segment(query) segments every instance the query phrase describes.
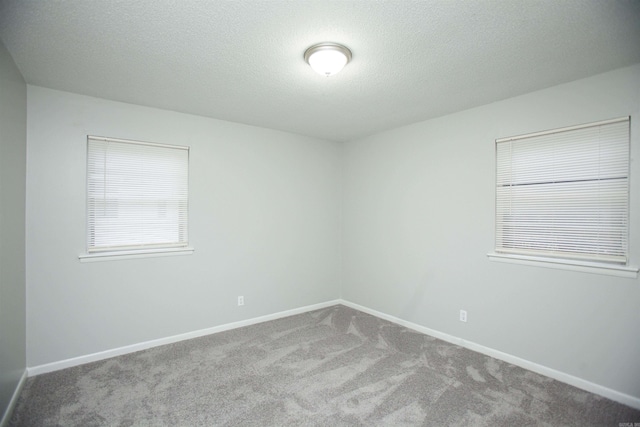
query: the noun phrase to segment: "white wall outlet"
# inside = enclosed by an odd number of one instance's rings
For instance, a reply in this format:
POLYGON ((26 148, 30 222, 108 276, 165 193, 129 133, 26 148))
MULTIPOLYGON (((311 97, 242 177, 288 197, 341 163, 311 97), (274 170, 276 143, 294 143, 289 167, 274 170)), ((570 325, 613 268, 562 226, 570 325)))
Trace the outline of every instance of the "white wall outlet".
POLYGON ((244 304, 244 297, 242 296, 238 296, 238 306, 243 306, 244 304))
POLYGON ((460 321, 463 322, 467 322, 467 312, 464 310, 460 310, 460 321))

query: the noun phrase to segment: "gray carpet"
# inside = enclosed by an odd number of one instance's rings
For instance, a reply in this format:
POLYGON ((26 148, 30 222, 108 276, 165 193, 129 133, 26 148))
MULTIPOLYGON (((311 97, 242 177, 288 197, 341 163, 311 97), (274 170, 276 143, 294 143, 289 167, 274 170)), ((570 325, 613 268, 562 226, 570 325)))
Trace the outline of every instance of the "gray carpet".
POLYGON ((423 426, 618 426, 622 423, 640 422, 640 411, 503 362, 410 330, 339 304, 333 307, 203 337, 29 378, 10 421, 11 426, 423 426))

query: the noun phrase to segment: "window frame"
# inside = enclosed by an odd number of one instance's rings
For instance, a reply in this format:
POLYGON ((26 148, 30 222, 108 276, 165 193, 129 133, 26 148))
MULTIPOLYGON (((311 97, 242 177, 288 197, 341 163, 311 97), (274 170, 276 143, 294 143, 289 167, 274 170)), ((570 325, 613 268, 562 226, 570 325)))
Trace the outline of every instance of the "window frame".
MULTIPOLYGON (((190 146, 175 145, 87 135, 86 145, 86 172, 85 176, 86 194, 85 206, 86 210, 85 217, 86 224, 85 231, 85 252, 78 256, 81 262, 88 262, 119 259, 141 258, 163 256, 188 255, 193 253, 194 249, 189 246, 189 186, 190 146), (92 209, 90 205, 92 198, 90 184, 90 175, 92 171, 90 163, 92 143, 110 143, 119 144, 121 148, 126 144, 130 144, 136 147, 126 154, 132 155, 136 154, 144 156, 145 147, 172 150, 186 150, 186 164, 177 155, 175 160, 183 163, 180 170, 183 176, 178 181, 178 187, 182 186, 182 192, 172 194, 182 194, 186 199, 186 206, 178 206, 174 211, 176 216, 175 226, 184 231, 177 231, 179 238, 174 242, 153 242, 151 237, 141 232, 139 237, 144 237, 148 240, 132 244, 125 238, 121 240, 115 239, 115 247, 104 247, 104 245, 92 246, 92 224, 96 224, 96 218, 91 216, 92 209)), ((137 189, 147 196, 151 195, 162 196, 167 190, 162 187, 153 187, 151 193, 144 193, 148 188, 141 184, 137 189)), ((141 177, 126 173, 127 166, 123 164, 122 169, 125 173, 119 176, 131 179, 141 177)), ((145 217, 144 210, 137 219, 153 222, 153 218, 145 217)), ((159 166, 152 163, 145 163, 145 165, 152 164, 151 171, 159 166)), ((128 187, 121 185, 112 188, 126 189, 128 187)), ((104 186, 107 178, 102 183, 98 183, 104 186)), ((181 204, 173 199, 174 203, 181 204)), ((156 155, 161 152, 156 150, 156 155)), ((98 151, 94 154, 101 155, 98 151)), ((175 185, 170 182, 170 186, 175 185)), ((133 206, 137 205, 134 201, 133 206)))
MULTIPOLYGON (((629 264, 629 236, 631 220, 630 213, 630 204, 631 172, 630 168, 631 160, 630 150, 631 146, 630 115, 620 118, 549 130, 522 135, 496 139, 494 146, 494 156, 496 176, 494 181, 495 187, 494 200, 496 210, 494 214, 494 234, 495 244, 493 252, 487 254, 491 260, 535 266, 571 270, 633 278, 637 278, 638 268, 629 264), (625 260, 609 261, 605 260, 606 256, 596 255, 594 250, 594 258, 599 257, 603 259, 582 259, 574 254, 559 252, 551 254, 546 254, 540 250, 529 251, 514 247, 510 250, 498 235, 502 236, 500 225, 504 231, 505 224, 499 221, 499 184, 500 172, 498 144, 505 143, 526 139, 531 139, 535 145, 534 138, 591 128, 611 125, 625 121, 629 129, 626 138, 626 223, 624 247, 625 260)), ((562 181, 554 181, 552 192, 563 185, 562 181)), ((541 206, 548 202, 549 198, 542 198, 541 206)), ((520 243, 526 245, 527 241, 525 237, 520 243)), ((576 152, 572 152, 569 156, 576 156, 576 152)), ((509 167, 513 165, 510 158, 509 167)), ((526 180, 524 185, 529 185, 526 180)), ((513 171, 509 170, 509 175, 513 171)))

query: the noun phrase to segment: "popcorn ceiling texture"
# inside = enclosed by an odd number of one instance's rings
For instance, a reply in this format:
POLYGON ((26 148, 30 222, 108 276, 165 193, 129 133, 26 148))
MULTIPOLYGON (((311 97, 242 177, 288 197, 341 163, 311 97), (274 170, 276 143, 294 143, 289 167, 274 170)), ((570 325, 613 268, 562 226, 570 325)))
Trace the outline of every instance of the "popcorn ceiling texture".
POLYGON ((500 100, 640 62, 640 1, 566 0, 509 1, 491 0, 424 0, 340 1, 240 0, 236 1, 102 0, 32 1, 0 0, 0 36, 29 84, 110 99, 298 133, 329 140, 346 141, 400 126, 500 100), (307 47, 326 40, 346 44, 354 54, 353 61, 338 75, 327 79, 314 73, 301 58, 307 47))
POLYGON ((616 426, 640 421, 639 411, 515 366, 407 329, 353 309, 338 305, 324 309, 156 348, 29 378, 9 424, 13 426, 298 426, 536 426, 616 426))

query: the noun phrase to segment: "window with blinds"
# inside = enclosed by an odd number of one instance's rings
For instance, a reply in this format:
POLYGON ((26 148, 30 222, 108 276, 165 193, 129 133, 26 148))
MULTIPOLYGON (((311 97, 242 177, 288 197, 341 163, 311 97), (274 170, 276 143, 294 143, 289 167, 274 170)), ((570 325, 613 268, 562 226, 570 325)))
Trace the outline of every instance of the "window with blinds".
POLYGON ((87 226, 87 251, 93 253, 116 251, 186 247, 188 243, 188 180, 189 148, 185 147, 88 136, 87 151, 87 226))
POLYGON ((626 264, 628 259, 629 149, 629 117, 496 140, 496 253, 514 254, 626 264))

